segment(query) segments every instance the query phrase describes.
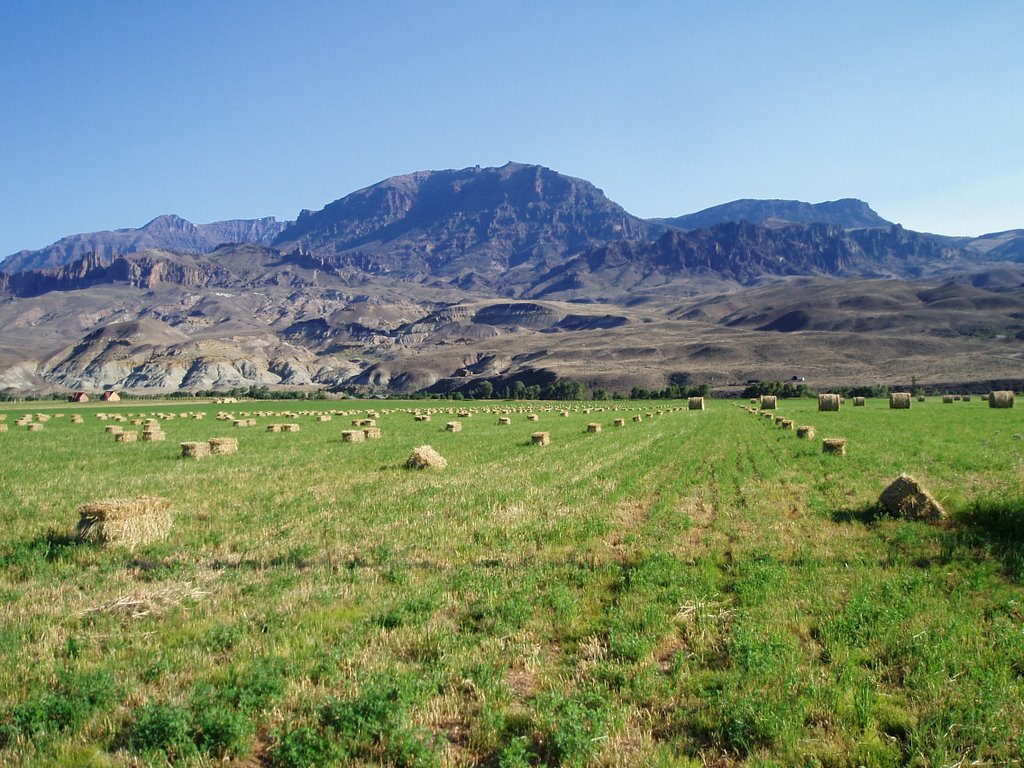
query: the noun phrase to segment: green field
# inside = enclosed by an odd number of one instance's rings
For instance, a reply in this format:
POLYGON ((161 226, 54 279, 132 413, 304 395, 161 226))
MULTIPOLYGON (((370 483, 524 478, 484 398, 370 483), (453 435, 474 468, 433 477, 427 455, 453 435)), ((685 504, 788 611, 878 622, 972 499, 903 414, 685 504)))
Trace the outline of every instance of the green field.
POLYGON ((4 535, 0 544, 0 764, 16 766, 210 765, 759 766, 1015 765, 1024 753, 1024 439, 1024 411, 991 409, 980 399, 946 405, 933 398, 906 411, 889 410, 885 401, 819 414, 814 401, 780 401, 777 414, 817 427, 816 440, 802 440, 732 401, 710 401, 708 411, 686 411, 686 402, 613 403, 587 415, 577 403, 566 418, 548 404, 471 403, 461 433, 444 432, 447 412, 417 423, 408 409, 438 407, 436 402, 61 405, 2 410, 10 430, 0 435, 4 535), (173 527, 167 540, 133 549, 77 542, 78 507, 92 500, 157 494, 172 501, 173 527), (900 471, 915 475, 951 512, 941 525, 899 520, 879 514, 877 495, 900 471), (165 419, 166 442, 116 443, 96 414, 197 411, 206 419, 165 419), (238 454, 183 460, 179 442, 237 436, 238 454), (348 409, 323 423, 308 414, 256 416, 257 426, 239 429, 216 412, 348 409), (380 440, 345 444, 340 434, 370 408, 379 409, 380 440), (450 462, 444 470, 414 471, 402 467, 413 446, 434 446, 450 462), (36 433, 12 423, 25 412, 61 413, 36 433), (847 457, 822 455, 823 437, 847 438, 847 457), (300 423, 298 433, 267 433, 267 423, 300 423), (549 430, 551 445, 531 446, 530 433, 549 430), (512 408, 509 427, 483 408, 512 408))

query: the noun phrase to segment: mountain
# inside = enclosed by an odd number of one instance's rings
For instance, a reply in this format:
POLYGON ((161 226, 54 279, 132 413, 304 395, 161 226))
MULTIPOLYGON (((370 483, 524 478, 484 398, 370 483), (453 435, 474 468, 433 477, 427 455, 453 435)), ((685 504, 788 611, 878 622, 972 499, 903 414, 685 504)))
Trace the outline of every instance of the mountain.
POLYGON ((698 212, 655 221, 686 230, 711 227, 721 223, 746 221, 753 224, 771 226, 787 223, 814 223, 827 224, 849 229, 875 227, 890 227, 892 223, 882 218, 863 201, 851 198, 814 204, 791 200, 776 200, 742 199, 705 209, 698 212))
POLYGON ((590 183, 540 166, 510 163, 502 167, 420 172, 387 179, 284 223, 267 219, 196 226, 176 217, 160 217, 142 229, 74 236, 42 251, 19 255, 0 276, 0 390, 29 391, 115 387, 162 392, 254 386, 347 388, 395 391, 471 389, 481 381, 542 383, 566 376, 620 391, 676 383, 742 384, 749 378, 777 379, 799 374, 823 385, 891 381, 992 383, 1024 370, 1024 231, 1012 230, 976 238, 938 237, 886 223, 858 200, 815 205, 762 200, 763 224, 741 218, 690 229, 634 218, 590 183), (831 221, 793 221, 806 207, 831 221), (54 266, 11 269, 34 261, 54 266))
POLYGON ((501 167, 421 172, 394 177, 335 201, 318 212, 305 211, 274 240, 274 246, 284 252, 334 270, 354 269, 366 273, 472 278, 476 276, 492 284, 501 276, 520 267, 555 262, 605 242, 657 236, 665 227, 630 215, 591 183, 560 174, 543 166, 509 163, 501 167))
POLYGON ((238 243, 269 244, 287 225, 271 217, 246 220, 232 220, 196 225, 176 215, 162 215, 140 228, 78 234, 66 237, 45 248, 32 251, 24 250, 9 256, 0 263, 0 271, 10 273, 26 270, 39 270, 67 265, 89 255, 95 255, 106 260, 124 254, 140 252, 149 249, 161 249, 189 254, 208 253, 223 243, 238 243))

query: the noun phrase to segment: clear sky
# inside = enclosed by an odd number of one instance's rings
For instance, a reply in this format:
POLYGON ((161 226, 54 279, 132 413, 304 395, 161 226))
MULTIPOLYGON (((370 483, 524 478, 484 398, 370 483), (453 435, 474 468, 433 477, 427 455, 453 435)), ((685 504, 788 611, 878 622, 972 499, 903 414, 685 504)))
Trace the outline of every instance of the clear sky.
POLYGON ((688 2, 487 2, 386 2, 222 0, 130 1, 4 0, 0 8, 0 257, 78 232, 140 226, 161 213, 176 213, 196 223, 271 215, 287 220, 392 175, 419 170, 527 162, 590 180, 629 211, 642 217, 675 216, 743 197, 825 200, 857 196, 908 228, 945 234, 977 234, 1024 226, 1024 4, 1020 0, 839 3, 693 0, 688 2))

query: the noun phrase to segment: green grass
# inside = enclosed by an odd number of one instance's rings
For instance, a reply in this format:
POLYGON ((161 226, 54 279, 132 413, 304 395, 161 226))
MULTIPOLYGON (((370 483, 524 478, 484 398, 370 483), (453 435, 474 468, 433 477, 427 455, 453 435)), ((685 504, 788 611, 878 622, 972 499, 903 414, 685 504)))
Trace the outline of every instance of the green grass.
MULTIPOLYGON (((0 546, 0 764, 16 766, 213 764, 455 766, 721 765, 924 766, 1014 763, 1024 752, 1024 463, 1024 413, 971 403, 930 401, 892 412, 882 400, 821 414, 813 401, 780 401, 778 414, 816 427, 818 439, 807 442, 730 402, 712 401, 703 413, 672 403, 624 403, 562 417, 538 403, 539 423, 513 412, 511 426, 497 426, 497 414, 477 412, 458 434, 443 431, 448 413, 418 424, 407 410, 437 403, 35 406, 30 412, 7 406, 0 480, 6 527, 0 546), (156 494, 173 500, 174 525, 170 539, 131 551, 76 542, 77 507, 90 500, 156 494), (917 477, 952 513, 940 526, 891 519, 875 503, 884 485, 903 470, 917 477), (166 420, 167 442, 116 444, 94 414, 195 411, 207 418, 166 420), (309 415, 258 417, 258 427, 235 428, 214 418, 219 409, 295 411, 302 407, 353 411, 322 424, 309 415), (239 454, 182 460, 180 441, 237 436, 239 454), (344 444, 339 434, 368 407, 379 409, 383 439, 344 444), (447 470, 417 472, 401 467, 412 448, 426 442, 449 460, 447 470), (22 412, 84 413, 84 425, 56 417, 32 434, 12 423, 22 412), (847 457, 821 455, 823 437, 847 437, 847 457), (266 423, 300 422, 298 434, 265 432, 266 423), (537 428, 551 432, 550 447, 529 445, 537 428), (591 420, 603 423, 599 435, 584 432, 591 420)), ((466 403, 476 409, 510 404, 466 403)))

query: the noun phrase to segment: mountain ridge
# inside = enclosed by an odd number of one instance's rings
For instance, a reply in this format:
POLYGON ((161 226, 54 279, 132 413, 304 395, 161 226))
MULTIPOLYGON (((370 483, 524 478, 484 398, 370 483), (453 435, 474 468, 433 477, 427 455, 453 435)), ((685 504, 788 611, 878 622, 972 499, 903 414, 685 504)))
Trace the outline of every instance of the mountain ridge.
POLYGON ((856 198, 846 198, 818 203, 781 199, 747 199, 735 200, 681 216, 653 220, 678 228, 688 230, 711 227, 721 223, 746 221, 758 225, 772 225, 788 223, 818 223, 835 225, 848 229, 875 227, 890 227, 894 223, 881 217, 865 202, 856 198))

